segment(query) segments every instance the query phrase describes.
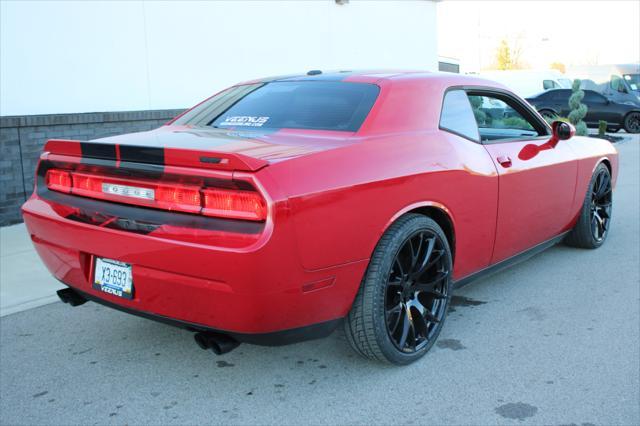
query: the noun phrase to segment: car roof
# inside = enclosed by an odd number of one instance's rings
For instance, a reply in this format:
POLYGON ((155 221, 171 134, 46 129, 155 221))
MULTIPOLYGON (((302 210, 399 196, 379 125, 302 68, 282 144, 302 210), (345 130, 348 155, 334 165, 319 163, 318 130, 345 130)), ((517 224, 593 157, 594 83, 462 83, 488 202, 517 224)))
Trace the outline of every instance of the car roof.
POLYGON ((452 73, 409 70, 390 70, 380 69, 378 70, 346 70, 330 71, 312 70, 303 74, 295 74, 280 76, 275 76, 247 81, 238 84, 238 85, 273 82, 300 81, 338 81, 372 83, 377 83, 385 81, 406 82, 406 81, 427 80, 440 85, 447 85, 452 86, 456 85, 481 86, 485 86, 506 89, 503 85, 494 81, 472 76, 452 73))

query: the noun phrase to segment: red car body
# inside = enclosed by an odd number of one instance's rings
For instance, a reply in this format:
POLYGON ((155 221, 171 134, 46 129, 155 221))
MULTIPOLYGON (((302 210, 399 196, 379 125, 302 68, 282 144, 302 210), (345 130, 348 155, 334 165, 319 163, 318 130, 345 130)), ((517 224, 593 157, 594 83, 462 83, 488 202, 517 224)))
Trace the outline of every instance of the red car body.
POLYGON ((409 211, 430 214, 446 232, 454 255, 453 281, 460 285, 484 271, 559 238, 575 225, 594 167, 606 162, 615 183, 618 154, 608 141, 578 136, 528 156, 526 145, 542 145, 552 137, 548 125, 546 137, 487 144, 475 142, 440 127, 443 98, 451 88, 477 88, 504 93, 525 104, 497 83, 459 75, 415 72, 322 74, 287 77, 285 81, 336 81, 377 85, 380 93, 357 131, 298 130, 285 128, 265 133, 234 128, 218 129, 181 125, 177 119, 156 130, 93 141, 48 141, 42 154, 33 195, 23 206, 24 220, 38 253, 52 274, 82 296, 123 310, 182 325, 195 330, 214 330, 251 343, 280 344, 329 334, 349 311, 380 235, 398 218, 409 211), (50 168, 107 176, 127 182, 163 181, 189 183, 204 179, 214 185, 259 194, 264 200, 264 220, 225 219, 149 208, 120 199, 101 200, 47 189, 45 172, 50 168), (131 264, 135 291, 131 300, 105 293, 92 287, 96 256, 131 264))

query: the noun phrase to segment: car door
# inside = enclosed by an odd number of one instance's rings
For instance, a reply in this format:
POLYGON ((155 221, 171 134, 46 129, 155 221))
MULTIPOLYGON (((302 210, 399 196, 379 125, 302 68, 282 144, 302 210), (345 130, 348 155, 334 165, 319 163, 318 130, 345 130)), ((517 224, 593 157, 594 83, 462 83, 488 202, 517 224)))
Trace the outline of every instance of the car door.
POLYGON ((585 90, 585 95, 583 102, 587 107, 587 113, 584 119, 585 122, 592 125, 597 125, 600 120, 604 120, 610 123, 616 123, 620 120, 616 120, 616 112, 611 103, 605 96, 594 91, 589 90, 585 90))
POLYGON ((571 94, 571 90, 565 89, 561 89, 559 90, 555 90, 551 101, 551 106, 553 110, 557 112, 559 116, 563 117, 567 117, 569 113, 569 109, 568 100, 571 94))
POLYGON ((507 91, 479 90, 467 90, 477 120, 482 143, 494 162, 499 178, 499 196, 496 235, 491 263, 497 263, 554 237, 565 231, 571 220, 570 209, 573 202, 577 175, 577 163, 569 145, 561 142, 552 149, 544 150, 532 156, 528 145, 541 145, 549 141, 551 130, 530 107, 507 91), (490 115, 485 107, 491 105, 490 115))

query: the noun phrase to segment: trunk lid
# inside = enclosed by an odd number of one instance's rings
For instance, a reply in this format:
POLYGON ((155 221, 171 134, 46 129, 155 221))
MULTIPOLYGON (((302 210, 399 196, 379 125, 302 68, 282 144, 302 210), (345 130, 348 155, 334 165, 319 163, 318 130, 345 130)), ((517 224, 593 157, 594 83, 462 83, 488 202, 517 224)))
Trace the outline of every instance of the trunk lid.
POLYGON ((272 132, 236 131, 221 129, 180 126, 169 125, 150 131, 103 138, 85 142, 81 141, 49 140, 44 149, 50 153, 113 161, 119 164, 123 162, 142 163, 166 166, 180 166, 232 171, 245 171, 254 172, 273 163, 343 146, 350 143, 349 138, 354 133, 305 130, 281 130, 272 132))

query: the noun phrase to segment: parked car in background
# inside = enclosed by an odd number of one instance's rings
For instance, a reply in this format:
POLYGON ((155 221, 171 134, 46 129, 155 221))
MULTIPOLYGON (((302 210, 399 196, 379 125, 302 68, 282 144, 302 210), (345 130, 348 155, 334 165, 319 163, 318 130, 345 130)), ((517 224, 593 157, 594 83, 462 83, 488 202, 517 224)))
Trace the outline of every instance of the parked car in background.
POLYGON ((364 357, 394 364, 410 364, 431 349, 443 326, 454 287, 511 264, 562 240, 580 248, 599 248, 609 235, 613 191, 618 171, 618 154, 607 140, 575 136, 571 124, 555 121, 551 127, 530 105, 495 82, 447 73, 395 72, 313 72, 303 75, 256 80, 233 86, 208 99, 159 129, 90 141, 48 140, 37 169, 35 191, 23 207, 24 219, 33 244, 50 273, 69 287, 57 292, 63 301, 76 306, 89 300, 194 331, 197 345, 220 354, 233 349, 241 342, 276 345, 326 336, 341 324, 353 349, 364 357))
POLYGON ((556 70, 509 70, 497 71, 485 71, 478 74, 478 77, 484 78, 498 82, 506 86, 515 93, 524 98, 534 95, 542 91, 547 90, 563 88, 571 88, 572 81, 563 74, 556 70))
MULTIPOLYGON (((588 108, 587 114, 584 120, 588 127, 592 127, 597 128, 601 119, 607 122, 607 129, 610 131, 617 131, 622 128, 629 133, 640 133, 640 107, 633 104, 621 103, 614 101, 595 91, 591 90, 584 90, 585 95, 582 101, 588 108)), ((538 110, 545 118, 552 119, 558 116, 563 117, 567 117, 570 111, 568 100, 572 93, 571 89, 557 89, 543 92, 535 96, 529 97, 526 100, 538 110)))
POLYGON ((640 64, 615 64, 613 65, 604 65, 573 67, 568 69, 567 74, 582 81, 581 88, 598 92, 615 102, 640 106, 640 64))

